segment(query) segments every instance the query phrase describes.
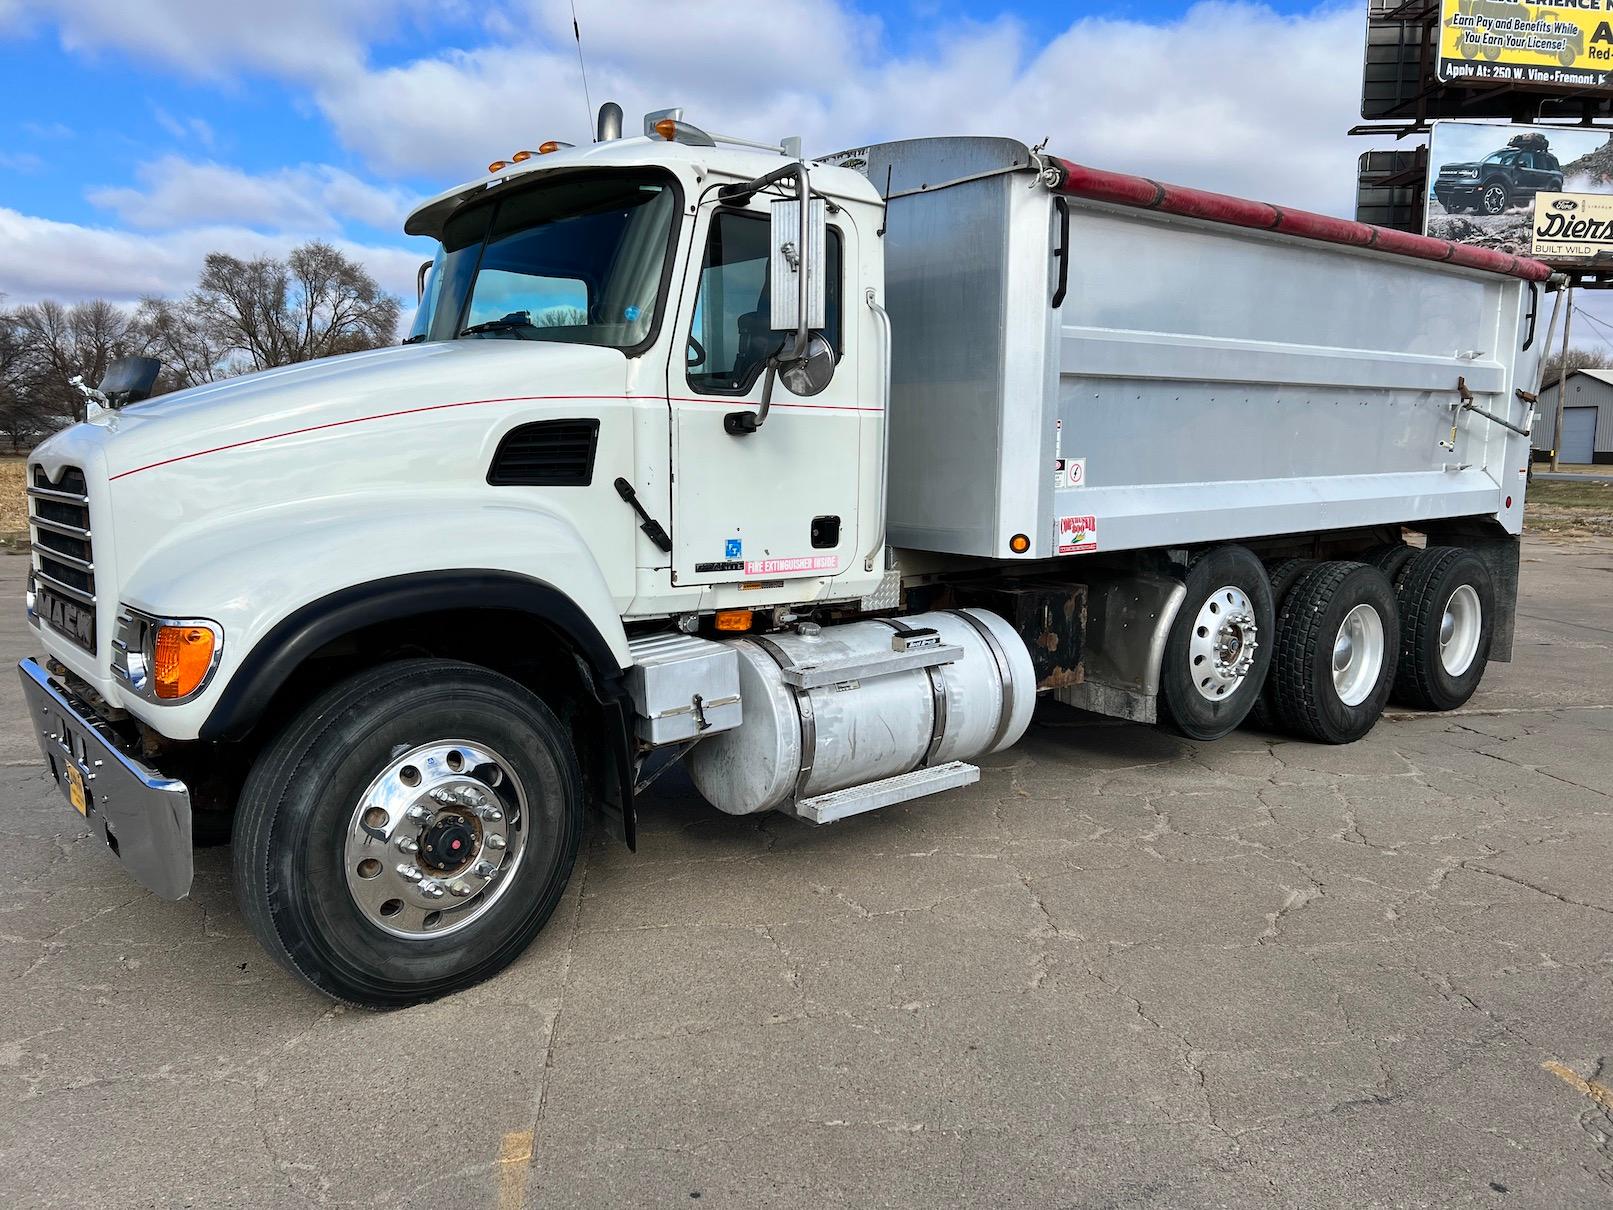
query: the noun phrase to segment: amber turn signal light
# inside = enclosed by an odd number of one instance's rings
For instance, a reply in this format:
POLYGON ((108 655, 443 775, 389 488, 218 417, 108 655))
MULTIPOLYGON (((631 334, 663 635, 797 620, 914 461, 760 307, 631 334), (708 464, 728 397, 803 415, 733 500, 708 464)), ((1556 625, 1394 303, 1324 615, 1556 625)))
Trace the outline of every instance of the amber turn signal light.
POLYGON ((164 626, 158 629, 155 639, 153 668, 155 693, 159 699, 176 699, 185 697, 196 691, 206 678, 212 666, 216 640, 212 630, 203 626, 164 626))
POLYGON ((721 632, 748 632, 752 626, 752 611, 743 609, 718 611, 715 615, 715 625, 717 630, 721 632))
MULTIPOLYGON (((529 150, 520 150, 513 154, 511 163, 521 163, 533 158, 535 153, 529 150)), ((545 149, 540 147, 540 154, 545 149)), ((545 144, 545 148, 549 146, 545 144)))
POLYGON ((496 173, 510 166, 508 161, 498 160, 488 165, 488 173, 496 173))
POLYGON ((671 118, 665 118, 655 123, 654 128, 657 134, 665 140, 670 142, 675 140, 677 129, 677 121, 671 118))
POLYGON ((1010 538, 1009 545, 1011 551, 1016 554, 1024 554, 1030 549, 1030 541, 1027 535, 1023 534, 1015 534, 1010 538))

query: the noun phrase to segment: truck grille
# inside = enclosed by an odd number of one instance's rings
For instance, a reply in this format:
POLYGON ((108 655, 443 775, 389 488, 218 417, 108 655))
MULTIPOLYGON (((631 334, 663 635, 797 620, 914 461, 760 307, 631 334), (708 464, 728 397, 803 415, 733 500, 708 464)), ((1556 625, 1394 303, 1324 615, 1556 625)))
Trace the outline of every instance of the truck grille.
POLYGON ((54 484, 39 466, 30 467, 30 517, 37 612, 41 620, 85 650, 95 652, 95 616, 96 590, 87 485, 81 469, 67 466, 54 484))

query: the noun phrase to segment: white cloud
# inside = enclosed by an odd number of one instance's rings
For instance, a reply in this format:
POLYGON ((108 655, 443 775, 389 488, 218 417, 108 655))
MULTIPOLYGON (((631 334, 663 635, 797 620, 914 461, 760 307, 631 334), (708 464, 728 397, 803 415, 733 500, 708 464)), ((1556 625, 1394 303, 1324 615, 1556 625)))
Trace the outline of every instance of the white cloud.
MULTIPOLYGON (((691 121, 731 133, 773 138, 797 132, 819 153, 881 139, 944 133, 1003 133, 1031 142, 1050 135, 1052 151, 1102 166, 1346 214, 1353 206, 1353 160, 1365 146, 1344 137, 1358 104, 1363 21, 1355 8, 1327 8, 1291 17, 1251 4, 1204 2, 1166 23, 1083 18, 1050 43, 1038 43, 1012 20, 954 26, 925 51, 894 59, 881 50, 878 24, 833 0, 785 0, 769 5, 689 4, 670 19, 663 3, 618 0, 586 15, 583 33, 593 99, 622 101, 630 131, 643 111, 683 103, 691 121)), ((548 137, 584 138, 584 110, 566 0, 533 0, 524 36, 508 36, 497 46, 452 50, 397 66, 342 74, 316 83, 314 95, 341 139, 385 172, 463 180, 487 161, 548 137)))
POLYGON ((411 198, 399 190, 381 187, 328 165, 303 165, 258 175, 215 163, 190 161, 178 156, 168 156, 138 169, 141 188, 95 188, 86 195, 94 205, 112 211, 128 224, 145 229, 166 229, 209 224, 231 224, 278 232, 327 233, 341 230, 345 220, 356 220, 381 228, 400 228, 411 198))
POLYGON ((0 0, 0 25, 9 9, 16 21, 33 13, 57 26, 63 46, 72 51, 124 50, 198 77, 227 81, 241 68, 267 71, 293 78, 309 78, 359 68, 368 44, 390 33, 405 15, 431 8, 427 0, 274 0, 270 3, 248 3, 241 0, 0 0))
POLYGON ((211 148, 216 140, 211 124, 200 118, 192 117, 182 120, 176 117, 160 106, 155 106, 153 110, 153 115, 158 124, 174 138, 182 142, 196 141, 206 148, 211 148))
MULTIPOLYGON (((69 301, 100 296, 116 302, 133 302, 146 295, 179 295, 194 286, 207 253, 221 250, 245 258, 266 254, 283 255, 307 237, 291 233, 264 234, 233 226, 201 226, 174 232, 147 234, 61 222, 0 208, 0 291, 9 306, 49 297, 69 301)), ((412 304, 416 269, 424 253, 404 247, 375 247, 332 238, 330 242, 365 265, 384 287, 412 304)))

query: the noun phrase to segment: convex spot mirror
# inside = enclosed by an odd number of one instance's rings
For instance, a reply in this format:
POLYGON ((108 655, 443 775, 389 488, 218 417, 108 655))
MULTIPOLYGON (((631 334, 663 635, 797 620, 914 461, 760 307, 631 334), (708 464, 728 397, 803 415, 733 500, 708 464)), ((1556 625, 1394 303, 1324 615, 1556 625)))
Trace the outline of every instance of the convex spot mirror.
POLYGON ((142 401, 149 398, 163 367, 159 359, 140 356, 125 356, 110 362, 98 388, 113 407, 142 401))
POLYGON ((806 355, 780 364, 778 374, 783 385, 793 394, 804 397, 817 395, 830 384, 836 368, 837 356, 833 347, 823 335, 815 332, 809 338, 806 355))

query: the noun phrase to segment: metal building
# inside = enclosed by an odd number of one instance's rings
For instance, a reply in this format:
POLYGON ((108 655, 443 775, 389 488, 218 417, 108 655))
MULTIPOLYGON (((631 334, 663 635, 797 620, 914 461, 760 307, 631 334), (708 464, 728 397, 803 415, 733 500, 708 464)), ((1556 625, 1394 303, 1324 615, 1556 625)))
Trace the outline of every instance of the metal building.
MULTIPOLYGON (((1580 369, 1567 376, 1562 439, 1559 449, 1559 462, 1572 464, 1613 463, 1613 369, 1580 369)), ((1540 413, 1533 427, 1532 444, 1536 450, 1549 451, 1554 445, 1558 385, 1554 384, 1541 392, 1540 413)))

